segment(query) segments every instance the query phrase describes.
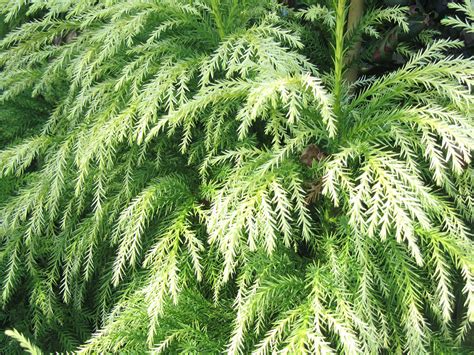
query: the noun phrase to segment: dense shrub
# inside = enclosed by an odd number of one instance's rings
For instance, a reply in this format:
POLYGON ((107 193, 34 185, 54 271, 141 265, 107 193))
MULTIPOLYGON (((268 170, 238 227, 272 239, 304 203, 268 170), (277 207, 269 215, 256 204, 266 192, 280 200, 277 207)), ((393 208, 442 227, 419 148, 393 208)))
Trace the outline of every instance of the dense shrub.
MULTIPOLYGON (((23 176, 25 186, 3 206, 1 233, 2 303, 9 314, 22 309, 21 320, 10 323, 46 351, 79 350, 86 353, 119 352, 269 353, 278 350, 288 353, 392 353, 458 352, 474 318, 474 250, 469 228, 473 220, 472 171, 474 62, 472 57, 449 55, 465 45, 429 30, 403 37, 412 30, 409 8, 367 2, 362 17, 354 19, 351 14, 357 1, 309 1, 293 9, 271 0, 80 0, 5 3, 2 10, 9 21, 21 11, 29 20, 2 38, 0 59, 2 99, 8 101, 28 92, 55 104, 40 132, 0 153, 0 176, 23 176), (390 52, 389 65, 375 61, 390 52), (383 69, 362 70, 367 61, 383 69)), ((471 26, 468 17, 446 19, 446 25, 471 26)))

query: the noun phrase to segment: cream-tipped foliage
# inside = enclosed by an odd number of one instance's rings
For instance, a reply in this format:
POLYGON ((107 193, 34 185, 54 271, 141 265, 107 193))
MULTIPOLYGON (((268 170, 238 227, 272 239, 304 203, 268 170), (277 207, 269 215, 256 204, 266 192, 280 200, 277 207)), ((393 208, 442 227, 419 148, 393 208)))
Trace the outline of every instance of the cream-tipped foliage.
POLYGON ((14 339, 19 342, 20 346, 29 354, 34 355, 42 355, 42 354, 41 350, 34 345, 30 343, 31 342, 22 335, 22 334, 15 330, 6 330, 5 333, 8 336, 14 339))
MULTIPOLYGON (((425 353, 437 348, 456 353, 474 320, 474 247, 468 226, 474 222, 472 152, 474 145, 473 102, 474 60, 447 55, 462 43, 435 39, 409 58, 404 66, 378 78, 364 78, 354 83, 344 82, 345 56, 352 42, 364 35, 380 37, 387 22, 408 30, 404 8, 370 9, 351 33, 344 30, 348 1, 314 1, 308 9, 294 13, 270 0, 125 0, 95 1, 69 1, 1 2, 1 10, 9 21, 26 12, 32 19, 1 40, 1 98, 5 101, 25 91, 44 96, 62 86, 54 109, 41 134, 0 152, 0 175, 27 176, 24 186, 3 206, 1 221, 1 298, 5 308, 13 307, 16 295, 26 292, 31 323, 28 332, 48 351, 74 350, 78 342, 82 353, 121 352, 218 352, 268 354, 280 350, 284 353, 425 353), (324 64, 307 59, 304 40, 309 32, 330 44, 320 49, 324 64)), ((453 18, 445 24, 460 26, 463 21, 453 18)), ((19 333, 11 333, 29 347, 19 333)))
POLYGON ((461 3, 448 3, 449 8, 455 10, 457 14, 453 17, 449 17, 443 20, 442 23, 447 26, 451 26, 465 31, 468 33, 474 33, 474 3, 470 0, 465 0, 461 3), (463 18, 458 17, 461 14, 463 18))

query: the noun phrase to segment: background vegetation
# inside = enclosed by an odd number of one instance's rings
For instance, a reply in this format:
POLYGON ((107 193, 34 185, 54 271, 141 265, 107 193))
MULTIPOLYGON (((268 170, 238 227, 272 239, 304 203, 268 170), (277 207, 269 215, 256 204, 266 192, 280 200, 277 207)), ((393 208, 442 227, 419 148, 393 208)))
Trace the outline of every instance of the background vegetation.
POLYGON ((12 329, 0 341, 4 353, 20 352, 20 346, 34 353, 59 351, 102 352, 268 353, 278 350, 288 353, 469 353, 469 333, 474 316, 473 175, 471 156, 474 145, 473 96, 474 61, 472 56, 474 11, 470 1, 401 1, 149 0, 0 1, 2 15, 0 71, 0 205, 1 328, 12 329))

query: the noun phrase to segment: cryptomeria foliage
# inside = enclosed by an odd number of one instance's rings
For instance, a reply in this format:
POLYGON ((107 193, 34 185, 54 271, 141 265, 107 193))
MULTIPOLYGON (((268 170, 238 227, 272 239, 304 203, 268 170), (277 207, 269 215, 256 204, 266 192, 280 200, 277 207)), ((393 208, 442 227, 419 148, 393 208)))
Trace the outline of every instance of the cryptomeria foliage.
MULTIPOLYGON (((13 312, 21 297, 29 324, 20 330, 47 351, 80 349, 83 353, 120 352, 270 353, 279 350, 289 353, 457 352, 474 319, 474 250, 468 227, 473 219, 471 151, 474 147, 473 96, 474 60, 446 54, 463 44, 454 40, 433 40, 409 57, 405 65, 382 76, 347 80, 345 70, 359 60, 352 48, 363 39, 378 38, 390 23, 408 32, 404 7, 379 8, 369 1, 364 16, 347 31, 348 0, 312 1, 306 9, 293 12, 272 0, 65 0, 0 2, 7 20, 13 20, 21 10, 31 19, 1 40, 1 98, 8 101, 27 91, 36 96, 55 97, 56 107, 40 133, 0 153, 0 175, 27 176, 27 184, 3 206, 1 232, 1 297, 4 308, 13 312)), ((29 349, 38 350, 16 332, 9 332, 29 349)))

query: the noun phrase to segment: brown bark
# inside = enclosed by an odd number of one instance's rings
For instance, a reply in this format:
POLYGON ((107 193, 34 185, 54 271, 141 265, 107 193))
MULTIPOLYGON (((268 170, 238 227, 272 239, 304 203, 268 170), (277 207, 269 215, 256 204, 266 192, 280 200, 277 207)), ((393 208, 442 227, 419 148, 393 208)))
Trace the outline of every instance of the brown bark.
MULTIPOLYGON (((364 0, 351 0, 348 17, 347 28, 348 32, 351 32, 356 27, 363 15, 364 11, 364 0)), ((347 53, 346 62, 349 63, 353 61, 359 54, 361 47, 362 42, 359 39, 354 45, 347 53)), ((358 70, 357 66, 351 65, 347 70, 345 74, 345 78, 348 83, 354 82, 357 78, 358 74, 358 70)))

